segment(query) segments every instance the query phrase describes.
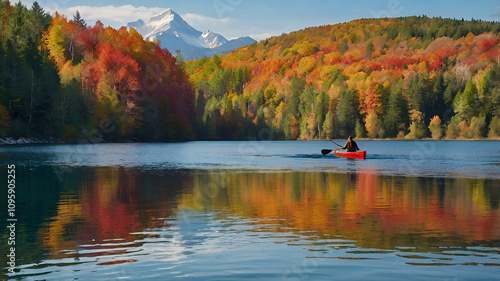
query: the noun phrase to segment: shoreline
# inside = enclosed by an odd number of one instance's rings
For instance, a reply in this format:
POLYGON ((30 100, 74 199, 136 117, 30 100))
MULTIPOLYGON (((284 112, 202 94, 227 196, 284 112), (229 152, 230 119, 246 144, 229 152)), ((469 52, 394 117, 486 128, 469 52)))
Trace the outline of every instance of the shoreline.
MULTIPOLYGON (((7 145, 20 145, 43 144, 88 144, 111 143, 158 143, 156 142, 133 140, 116 141, 110 142, 96 137, 88 139, 74 139, 68 140, 52 137, 32 137, 26 138, 22 137, 18 139, 11 137, 6 137, 4 138, 0 138, 0 146, 7 145)), ((444 139, 436 140, 431 138, 417 139, 407 139, 387 138, 381 139, 377 138, 373 139, 367 138, 357 138, 358 141, 500 141, 500 138, 467 139, 460 138, 458 139, 444 139)), ((268 141, 299 141, 303 140, 308 141, 330 141, 327 139, 320 139, 308 140, 304 139, 290 140, 285 140, 277 139, 268 141)), ((250 141, 247 139, 243 139, 239 140, 185 140, 186 142, 193 141, 250 141)), ((158 141, 161 143, 182 142, 184 141, 158 141)), ((344 140, 342 139, 333 139, 336 140, 344 140)))
POLYGON ((0 138, 0 145, 9 145, 42 144, 84 144, 103 143, 107 142, 102 139, 96 138, 84 139, 64 140, 59 138, 51 137, 31 137, 25 138, 23 137, 16 139, 12 137, 6 137, 4 138, 0 138))
POLYGON ((410 139, 390 138, 376 138, 372 139, 368 138, 355 138, 355 140, 366 140, 387 141, 500 141, 500 137, 496 138, 477 138, 469 139, 465 138, 447 139, 446 138, 442 139, 425 138, 419 139, 410 139))

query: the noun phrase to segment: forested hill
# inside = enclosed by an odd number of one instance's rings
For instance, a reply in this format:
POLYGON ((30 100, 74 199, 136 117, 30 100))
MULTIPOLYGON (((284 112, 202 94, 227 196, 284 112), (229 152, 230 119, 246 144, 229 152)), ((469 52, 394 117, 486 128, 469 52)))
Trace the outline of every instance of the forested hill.
POLYGON ((210 138, 239 138, 255 136, 264 128, 275 138, 295 139, 344 138, 349 135, 374 138, 476 138, 500 136, 500 47, 499 43, 500 23, 434 18, 422 16, 387 19, 363 19, 341 24, 313 27, 272 38, 240 49, 224 56, 202 59, 187 63, 186 69, 196 90, 195 106, 198 135, 210 138))
POLYGON ((117 30, 98 22, 91 26, 77 13, 70 19, 62 14, 49 15, 35 2, 31 8, 19 3, 13 5, 7 0, 0 0, 0 137, 56 137, 66 139, 102 138, 108 141, 154 141, 200 139, 312 139, 354 136, 377 138, 393 137, 408 138, 475 138, 500 136, 500 68, 499 23, 420 17, 388 19, 364 19, 342 24, 315 27, 272 38, 237 50, 225 55, 187 62, 173 56, 153 42, 145 41, 135 29, 123 27, 117 30))
POLYGON ((48 15, 36 2, 29 9, 19 2, 13 6, 7 0, 0 0, 0 137, 56 137, 67 139, 99 138, 109 141, 131 140, 146 141, 193 139, 193 92, 187 76, 171 54, 154 43, 145 41, 137 31, 123 27, 118 31, 99 22, 90 27, 77 13, 71 20, 60 14, 48 15))

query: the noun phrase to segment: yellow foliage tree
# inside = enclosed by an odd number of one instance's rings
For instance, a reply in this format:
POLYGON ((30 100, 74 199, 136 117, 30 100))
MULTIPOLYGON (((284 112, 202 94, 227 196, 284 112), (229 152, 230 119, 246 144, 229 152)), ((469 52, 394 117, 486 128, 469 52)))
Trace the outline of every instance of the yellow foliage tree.
POLYGON ((486 128, 486 124, 484 118, 477 117, 473 117, 471 121, 469 130, 468 135, 469 138, 482 138, 484 137, 486 133, 485 128, 486 128))
POLYGON ((499 138, 500 136, 500 119, 498 116, 494 116, 496 117, 493 117, 490 123, 488 137, 491 138, 499 138))
POLYGON ((443 129, 441 125, 441 121, 440 117, 436 115, 432 118, 430 123, 429 125, 429 129, 431 133, 433 139, 437 140, 442 138, 443 136, 443 129))
POLYGON ((379 120, 375 111, 371 111, 368 116, 366 120, 366 124, 365 125, 368 135, 369 138, 375 138, 377 137, 380 130, 380 120, 379 120))
POLYGON ((411 113, 411 119, 412 121, 409 128, 410 132, 404 137, 407 139, 418 139, 423 138, 425 133, 424 126, 422 122, 423 116, 422 112, 421 112, 417 110, 413 110, 409 113, 411 113))

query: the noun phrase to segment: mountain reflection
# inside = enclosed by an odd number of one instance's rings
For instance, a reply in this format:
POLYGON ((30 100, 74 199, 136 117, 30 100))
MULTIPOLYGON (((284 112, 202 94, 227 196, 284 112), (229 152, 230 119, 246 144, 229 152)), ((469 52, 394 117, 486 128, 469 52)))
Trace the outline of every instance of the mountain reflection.
MULTIPOLYGON (((39 232, 44 248, 56 256, 68 250, 76 250, 80 246, 116 240, 133 242, 137 237, 134 232, 169 227, 169 219, 180 212, 213 212, 221 217, 241 217, 281 225, 274 231, 311 231, 312 235, 338 235, 357 241, 356 246, 365 248, 388 249, 396 247, 417 247, 423 249, 435 246, 457 246, 471 244, 483 244, 500 239, 499 202, 500 194, 494 187, 495 181, 470 179, 415 178, 381 176, 369 173, 341 174, 318 172, 290 172, 162 171, 147 172, 120 168, 96 168, 79 170, 75 169, 64 182, 78 185, 74 189, 61 192, 55 213, 46 219, 39 232)), ((196 227, 186 221, 178 226, 187 229, 196 227)))

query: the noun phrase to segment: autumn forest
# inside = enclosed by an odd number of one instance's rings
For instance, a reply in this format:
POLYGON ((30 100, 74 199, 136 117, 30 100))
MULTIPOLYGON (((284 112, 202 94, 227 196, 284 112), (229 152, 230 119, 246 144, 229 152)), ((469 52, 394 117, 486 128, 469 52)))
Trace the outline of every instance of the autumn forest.
POLYGON ((341 24, 313 27, 268 39, 225 54, 193 61, 184 61, 181 54, 173 55, 153 42, 145 41, 135 29, 123 27, 117 30, 98 22, 91 26, 77 13, 70 17, 59 14, 50 15, 35 2, 32 7, 0 0, 0 137, 54 137, 69 140, 97 137, 109 141, 159 141, 205 139, 257 139, 265 137, 271 139, 318 139, 341 138, 351 135, 361 138, 440 139, 500 138, 500 23, 477 20, 430 18, 425 16, 377 19, 363 19, 341 24))

